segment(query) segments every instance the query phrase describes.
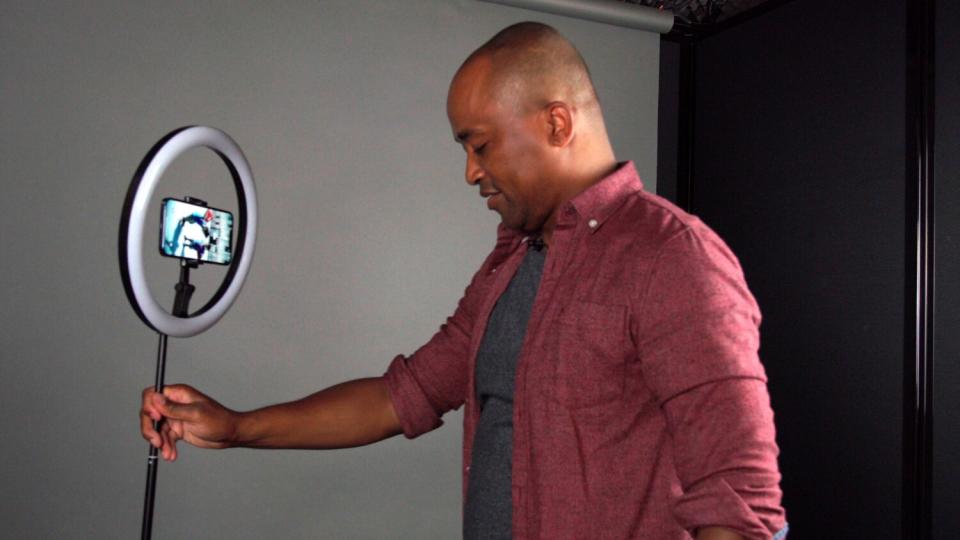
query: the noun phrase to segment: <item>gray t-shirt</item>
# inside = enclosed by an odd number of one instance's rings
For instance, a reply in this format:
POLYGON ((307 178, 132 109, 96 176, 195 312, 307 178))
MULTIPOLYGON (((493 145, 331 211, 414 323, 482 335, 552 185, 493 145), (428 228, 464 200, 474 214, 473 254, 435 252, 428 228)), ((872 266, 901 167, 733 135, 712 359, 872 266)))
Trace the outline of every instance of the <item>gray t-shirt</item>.
POLYGON ((547 250, 529 249, 507 289, 498 300, 488 322, 478 355, 476 367, 476 393, 482 410, 474 441, 464 516, 463 535, 466 540, 510 539, 512 529, 512 495, 511 482, 514 385, 517 362, 540 280, 547 250))

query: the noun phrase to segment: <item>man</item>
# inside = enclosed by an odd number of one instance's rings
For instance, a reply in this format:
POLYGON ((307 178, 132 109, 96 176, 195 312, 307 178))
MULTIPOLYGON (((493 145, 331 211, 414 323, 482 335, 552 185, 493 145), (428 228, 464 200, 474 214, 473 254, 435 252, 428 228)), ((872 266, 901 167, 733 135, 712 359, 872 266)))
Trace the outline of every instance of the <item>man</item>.
POLYGON ((231 411, 186 385, 167 386, 163 396, 144 390, 141 431, 168 461, 176 458, 179 439, 201 447, 336 448, 367 444, 401 433, 412 438, 439 426, 441 414, 464 405, 464 536, 468 538, 604 538, 697 539, 784 538, 786 528, 776 460, 777 448, 764 371, 757 357, 760 314, 734 255, 707 226, 661 198, 644 191, 632 163, 617 163, 588 71, 577 50, 551 27, 525 22, 503 30, 466 59, 451 83, 447 106, 454 137, 466 151, 466 179, 502 218, 496 246, 474 277, 454 313, 431 340, 409 357, 396 357, 383 377, 350 381, 296 401, 245 413, 231 411), (159 434, 150 424, 165 419, 159 434))

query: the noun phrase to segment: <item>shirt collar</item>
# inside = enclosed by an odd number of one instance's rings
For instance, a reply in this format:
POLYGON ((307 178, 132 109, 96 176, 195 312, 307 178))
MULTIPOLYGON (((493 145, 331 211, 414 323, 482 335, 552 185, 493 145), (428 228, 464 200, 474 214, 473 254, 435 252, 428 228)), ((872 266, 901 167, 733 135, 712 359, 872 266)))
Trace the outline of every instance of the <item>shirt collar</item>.
POLYGON ((632 160, 619 164, 617 169, 610 174, 572 198, 565 207, 564 212, 571 208, 583 219, 587 219, 591 229, 595 232, 625 201, 625 195, 643 190, 643 185, 632 160))
MULTIPOLYGON (((590 227, 592 231, 596 231, 626 200, 625 195, 643 190, 643 184, 637 172, 633 160, 618 164, 617 169, 577 195, 561 207, 558 222, 564 220, 566 214, 578 214, 583 218, 589 220, 596 220, 596 224, 590 227)), ((516 244, 525 243, 531 238, 527 234, 508 229, 501 222, 498 226, 497 248, 511 251, 516 248, 516 244)))

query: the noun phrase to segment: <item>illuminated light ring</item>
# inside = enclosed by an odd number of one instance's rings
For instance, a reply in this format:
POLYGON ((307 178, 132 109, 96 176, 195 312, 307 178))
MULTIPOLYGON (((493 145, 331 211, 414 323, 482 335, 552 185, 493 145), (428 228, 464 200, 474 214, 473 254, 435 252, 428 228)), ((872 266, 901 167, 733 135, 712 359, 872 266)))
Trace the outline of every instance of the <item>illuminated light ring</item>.
POLYGON ((120 227, 119 248, 120 269, 127 298, 141 320, 159 333, 174 337, 190 337, 209 329, 223 316, 235 300, 249 271, 254 252, 257 221, 256 191, 250 166, 238 145, 225 133, 215 128, 200 126, 189 126, 175 130, 164 137, 147 153, 133 177, 125 199, 120 227), (229 170, 236 188, 238 207, 237 244, 225 278, 218 289, 205 306, 186 318, 175 317, 157 303, 149 288, 144 271, 143 257, 144 253, 143 236, 149 203, 161 176, 174 160, 188 150, 201 146, 209 148, 219 155, 229 170))

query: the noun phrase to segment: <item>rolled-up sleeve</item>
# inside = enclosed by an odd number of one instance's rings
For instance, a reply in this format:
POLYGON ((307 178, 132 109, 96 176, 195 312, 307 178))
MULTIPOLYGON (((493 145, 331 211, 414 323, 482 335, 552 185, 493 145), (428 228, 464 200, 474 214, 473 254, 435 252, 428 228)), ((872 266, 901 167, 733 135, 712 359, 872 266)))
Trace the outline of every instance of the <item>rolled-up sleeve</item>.
POLYGON ((780 476, 776 460, 778 450, 775 440, 773 417, 765 384, 759 379, 726 379, 704 385, 676 397, 663 407, 672 431, 676 467, 684 492, 674 503, 673 510, 677 521, 689 531, 708 526, 721 526, 736 530, 749 539, 768 539, 785 525, 784 512, 781 506, 780 476))
POLYGON ((760 311, 745 282, 738 261, 722 241, 706 228, 684 230, 663 244, 642 296, 641 313, 645 314, 633 331, 643 339, 638 346, 644 378, 661 405, 673 443, 675 465, 683 493, 672 503, 676 521, 691 533, 705 526, 727 527, 750 539, 769 539, 785 526, 785 514, 781 504, 780 475, 777 463, 778 450, 765 373, 758 356, 760 311))
POLYGON ((474 318, 475 306, 480 300, 480 290, 484 272, 482 267, 467 288, 456 309, 430 340, 410 356, 398 356, 393 359, 384 376, 395 409, 406 437, 414 438, 442 425, 441 417, 446 412, 460 407, 465 402, 468 380, 469 355, 474 318))

